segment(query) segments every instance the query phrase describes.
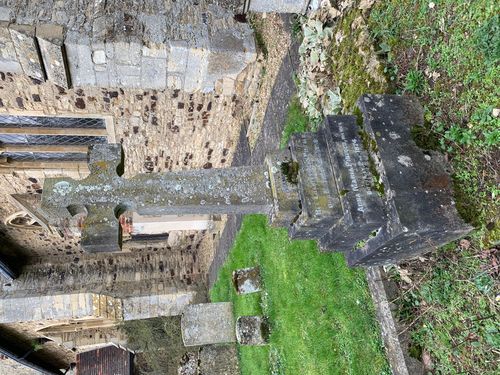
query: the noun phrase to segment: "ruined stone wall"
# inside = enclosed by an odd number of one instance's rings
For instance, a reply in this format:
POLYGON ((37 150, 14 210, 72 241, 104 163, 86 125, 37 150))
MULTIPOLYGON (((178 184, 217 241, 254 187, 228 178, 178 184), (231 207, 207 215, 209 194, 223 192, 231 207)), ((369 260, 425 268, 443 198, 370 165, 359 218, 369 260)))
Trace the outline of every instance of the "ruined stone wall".
POLYGON ((203 0, 145 1, 110 0, 106 1, 80 0, 52 1, 7 0, 0 4, 0 43, 3 47, 0 56, 0 71, 22 73, 40 80, 47 79, 65 88, 72 86, 117 87, 158 89, 171 88, 192 92, 196 91, 211 92, 218 86, 235 86, 237 76, 247 65, 255 60, 256 54, 252 30, 248 25, 234 20, 232 11, 219 6, 216 2, 203 0))
MULTIPOLYGON (((125 154, 125 178, 137 173, 154 172, 195 168, 213 168, 230 166, 241 124, 248 115, 245 98, 255 90, 255 72, 251 65, 238 79, 237 92, 232 95, 209 93, 186 93, 180 90, 138 90, 83 88, 64 90, 48 82, 40 83, 24 76, 0 72, 0 113, 34 114, 38 113, 55 116, 68 114, 85 116, 89 114, 110 116, 114 123, 116 141, 122 143, 125 154)), ((67 254, 79 254, 78 238, 61 241, 59 237, 45 232, 8 229, 0 223, 0 228, 25 249, 24 256, 41 256, 67 254)), ((12 174, 0 175, 0 220, 4 219, 18 209, 9 202, 7 194, 20 193, 40 193, 43 185, 43 179, 19 171, 12 174)), ((163 248, 177 246, 171 241, 163 248)))

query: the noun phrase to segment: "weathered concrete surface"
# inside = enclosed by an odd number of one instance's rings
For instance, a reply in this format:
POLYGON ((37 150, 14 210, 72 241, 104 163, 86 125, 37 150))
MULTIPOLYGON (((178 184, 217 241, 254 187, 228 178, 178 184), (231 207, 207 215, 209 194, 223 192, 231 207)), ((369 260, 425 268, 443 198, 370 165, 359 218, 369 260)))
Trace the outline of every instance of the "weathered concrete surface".
POLYGON ((235 323, 233 316, 233 312, 232 303, 226 302, 220 303, 212 303, 193 305, 187 306, 182 315, 181 321, 182 337, 185 346, 197 346, 215 344, 233 343, 236 342, 235 323))

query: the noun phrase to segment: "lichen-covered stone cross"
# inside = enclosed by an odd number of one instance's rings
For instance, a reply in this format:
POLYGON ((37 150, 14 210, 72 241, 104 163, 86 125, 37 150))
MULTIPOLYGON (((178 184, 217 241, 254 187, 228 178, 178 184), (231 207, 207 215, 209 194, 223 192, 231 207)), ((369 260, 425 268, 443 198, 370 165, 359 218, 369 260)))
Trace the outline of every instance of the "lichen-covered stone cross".
POLYGON ((68 178, 49 178, 45 180, 42 198, 42 208, 48 212, 61 212, 61 206, 71 212, 78 208, 87 210, 87 216, 83 224, 81 245, 83 249, 90 252, 113 251, 121 251, 120 226, 116 217, 125 210, 131 210, 143 214, 153 215, 172 214, 178 215, 187 214, 269 213, 272 207, 272 196, 264 167, 242 167, 222 169, 194 170, 164 173, 140 174, 128 179, 122 178, 119 171, 122 165, 122 153, 121 146, 117 144, 93 145, 89 152, 89 164, 90 174, 87 178, 78 181, 68 178))

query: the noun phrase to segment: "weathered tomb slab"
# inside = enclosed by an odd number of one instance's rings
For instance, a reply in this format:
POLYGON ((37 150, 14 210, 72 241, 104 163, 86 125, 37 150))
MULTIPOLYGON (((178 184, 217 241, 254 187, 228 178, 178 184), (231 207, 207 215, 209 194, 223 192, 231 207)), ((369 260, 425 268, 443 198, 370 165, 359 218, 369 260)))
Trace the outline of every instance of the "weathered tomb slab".
POLYGON ((471 228, 464 223, 456 211, 449 177, 442 159, 436 154, 426 153, 416 145, 412 138, 411 129, 415 126, 423 124, 423 110, 415 98, 390 95, 363 95, 357 103, 364 117, 364 130, 369 137, 376 142, 377 147, 375 151, 377 167, 384 186, 384 199, 387 222, 375 236, 369 239, 363 247, 348 253, 348 262, 352 265, 378 265, 398 262, 423 252, 432 250, 444 244, 459 238, 469 232, 471 228))
POLYGON ((245 345, 258 346, 265 345, 269 342, 270 328, 269 323, 267 317, 257 316, 242 316, 238 318, 236 325, 236 334, 237 340, 240 345, 245 345))
POLYGON ((382 198, 376 189, 374 171, 370 171, 371 156, 364 148, 360 133, 361 129, 358 125, 356 116, 328 116, 321 131, 328 143, 328 153, 332 167, 342 206, 343 215, 339 221, 333 225, 329 232, 319 240, 320 248, 325 249, 343 251, 350 251, 361 241, 366 240, 385 224, 386 220, 382 198))
POLYGON ((46 74, 48 79, 57 85, 66 89, 71 86, 64 50, 64 40, 63 27, 61 26, 49 24, 38 25, 36 29, 36 35, 46 74))
POLYGON ((233 284, 238 294, 249 294, 261 291, 262 289, 262 284, 260 271, 260 267, 254 267, 248 268, 240 269, 233 271, 232 278, 233 284))
POLYGON ((123 179, 117 172, 122 162, 122 154, 121 145, 104 144, 91 146, 89 156, 89 167, 91 174, 83 180, 77 181, 67 178, 51 178, 45 180, 42 198, 43 210, 60 212, 60 207, 85 206, 88 212, 82 233, 82 247, 92 252, 99 251, 120 251, 120 227, 116 216, 126 210, 136 211, 141 215, 186 214, 264 213, 272 212, 272 196, 267 177, 262 166, 247 166, 238 168, 193 170, 160 174, 139 174, 130 179, 123 179))
POLYGON ((331 164, 326 156, 327 150, 326 140, 315 133, 302 133, 293 135, 289 144, 293 161, 298 162, 297 181, 302 212, 290 229, 291 237, 295 239, 318 239, 325 235, 342 216, 342 207, 339 194, 334 179, 331 164))
POLYGON ((213 303, 190 305, 186 307, 182 315, 181 322, 182 337, 185 346, 197 346, 215 344, 233 343, 236 342, 235 325, 233 313, 232 303, 226 302, 220 303, 213 303))
POLYGON ((30 25, 11 24, 9 27, 12 41, 21 66, 25 74, 33 78, 40 80, 45 80, 45 74, 35 38, 35 27, 30 25))

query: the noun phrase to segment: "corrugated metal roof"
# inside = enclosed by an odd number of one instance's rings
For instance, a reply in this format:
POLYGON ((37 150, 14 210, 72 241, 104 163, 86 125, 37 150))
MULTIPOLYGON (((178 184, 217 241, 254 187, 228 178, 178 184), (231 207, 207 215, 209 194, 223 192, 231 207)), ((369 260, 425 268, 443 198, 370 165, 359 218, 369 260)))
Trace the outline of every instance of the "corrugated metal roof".
POLYGON ((133 365, 133 354, 126 350, 113 345, 86 352, 80 353, 77 356, 76 375, 132 375, 133 365))

